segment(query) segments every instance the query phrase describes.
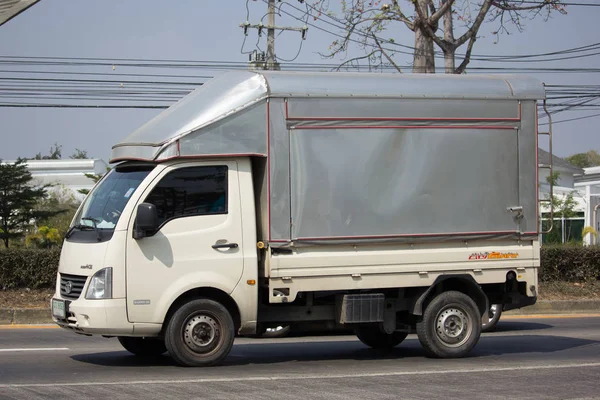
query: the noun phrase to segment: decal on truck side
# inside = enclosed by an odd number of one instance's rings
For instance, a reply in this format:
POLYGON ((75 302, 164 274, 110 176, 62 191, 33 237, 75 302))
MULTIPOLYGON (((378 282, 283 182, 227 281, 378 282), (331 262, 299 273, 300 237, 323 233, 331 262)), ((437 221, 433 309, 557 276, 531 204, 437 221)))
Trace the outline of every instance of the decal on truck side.
POLYGON ((478 253, 473 253, 469 256, 469 260, 480 260, 501 259, 513 259, 518 258, 518 253, 514 253, 488 252, 476 252, 478 253))

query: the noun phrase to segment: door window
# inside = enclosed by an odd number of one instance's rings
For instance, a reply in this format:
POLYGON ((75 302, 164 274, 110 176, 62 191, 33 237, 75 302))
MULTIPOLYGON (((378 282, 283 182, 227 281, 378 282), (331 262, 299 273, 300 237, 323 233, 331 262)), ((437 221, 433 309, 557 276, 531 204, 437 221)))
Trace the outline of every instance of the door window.
POLYGON ((144 201, 152 204, 156 206, 160 226, 172 219, 189 216, 220 214, 227 214, 227 184, 227 166, 203 166, 201 167, 192 167, 179 169, 168 173, 154 188, 144 201))

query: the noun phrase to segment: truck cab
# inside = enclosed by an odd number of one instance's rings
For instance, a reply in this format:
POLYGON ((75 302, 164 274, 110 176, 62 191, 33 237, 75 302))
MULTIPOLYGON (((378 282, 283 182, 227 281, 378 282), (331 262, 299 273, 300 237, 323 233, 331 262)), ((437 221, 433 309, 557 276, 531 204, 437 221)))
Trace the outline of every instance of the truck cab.
POLYGON ((135 162, 120 164, 102 179, 86 199, 77 214, 63 247, 57 291, 63 297, 74 300, 69 303, 66 325, 85 333, 108 333, 118 335, 157 335, 169 310, 176 300, 191 291, 199 291, 198 283, 246 306, 235 310, 238 327, 241 320, 252 329, 256 319, 256 304, 247 299, 256 299, 257 261, 255 215, 251 167, 248 159, 231 159, 192 161, 186 160, 155 164, 135 162), (92 276, 84 294, 82 282, 92 276), (146 218, 140 225, 139 218, 146 218))

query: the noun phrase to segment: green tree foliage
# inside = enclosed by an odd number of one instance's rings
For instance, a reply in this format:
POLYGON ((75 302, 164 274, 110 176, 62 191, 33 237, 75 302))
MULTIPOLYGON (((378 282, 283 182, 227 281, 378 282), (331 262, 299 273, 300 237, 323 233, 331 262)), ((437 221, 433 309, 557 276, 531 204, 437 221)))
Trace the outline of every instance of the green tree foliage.
POLYGON ((33 158, 35 160, 52 160, 61 159, 62 157, 62 146, 57 143, 54 144, 54 145, 50 147, 49 153, 46 155, 42 155, 41 153, 37 153, 33 158))
MULTIPOLYGON (((547 196, 547 199, 551 200, 554 213, 554 217, 555 221, 543 221, 543 225, 542 227, 544 231, 550 227, 550 223, 554 224, 553 229, 546 235, 546 243, 562 243, 561 222, 555 220, 564 218, 565 219, 572 218, 577 216, 577 211, 575 210, 577 203, 575 199, 576 191, 573 190, 565 196, 556 196, 558 195, 547 196)), ((560 173, 555 171, 552 175, 546 178, 547 183, 557 187, 560 176, 560 173)), ((571 236, 571 232, 566 232, 567 242, 571 236)))
POLYGON ((37 203, 36 210, 49 212, 50 215, 35 222, 39 225, 43 225, 57 229, 59 234, 62 239, 66 233, 75 214, 80 204, 73 191, 66 187, 62 186, 55 186, 48 190, 48 196, 37 203))
POLYGON ((59 233, 58 229, 45 226, 41 226, 36 233, 28 235, 26 238, 26 246, 35 248, 44 249, 60 246, 62 239, 61 235, 59 233))
MULTIPOLYGON (((96 183, 106 174, 97 174, 85 173, 84 175, 95 183, 96 183)), ((82 194, 86 195, 91 191, 88 189, 79 189, 78 192, 82 194)), ((107 173, 111 169, 107 167, 107 173)))
POLYGON ((0 238, 3 242, 5 247, 8 248, 11 240, 24 236, 28 227, 36 220, 40 218, 49 217, 53 213, 42 210, 36 209, 36 204, 47 196, 48 185, 40 186, 34 186, 31 174, 28 170, 24 159, 19 159, 11 164, 4 164, 0 162, 0 230, 1 228, 0 238))
POLYGON ((569 163, 580 168, 586 168, 591 167, 600 166, 600 155, 596 150, 591 150, 585 153, 578 153, 570 156, 566 158, 569 163))
POLYGON ((87 151, 76 148, 74 153, 69 157, 72 159, 87 159, 89 158, 88 153, 87 151))

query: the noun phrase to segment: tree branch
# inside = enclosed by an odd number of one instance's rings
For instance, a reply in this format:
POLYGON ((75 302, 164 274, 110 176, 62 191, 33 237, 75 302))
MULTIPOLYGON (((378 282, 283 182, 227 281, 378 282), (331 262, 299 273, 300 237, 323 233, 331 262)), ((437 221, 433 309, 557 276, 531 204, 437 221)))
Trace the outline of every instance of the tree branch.
POLYGON ((481 7, 481 8, 474 22, 470 28, 458 39, 454 42, 454 46, 459 47, 472 37, 477 33, 487 14, 492 4, 492 0, 485 0, 481 7))
MULTIPOLYGON (((431 39, 442 49, 446 49, 448 44, 442 39, 438 37, 432 29, 430 24, 428 22, 428 18, 424 14, 420 4, 418 0, 413 0, 413 3, 418 16, 418 25, 422 26, 422 31, 425 35, 431 39)), ((415 21, 415 27, 417 27, 417 21, 415 21)))
POLYGON ((435 14, 436 10, 435 6, 433 2, 433 0, 428 0, 428 4, 430 12, 431 15, 435 14))
POLYGON ((398 72, 402 73, 402 71, 401 69, 393 60, 382 47, 378 39, 374 34, 373 37, 373 38, 378 47, 381 52, 392 65, 396 68, 398 72))
POLYGON ((492 1, 492 5, 497 8, 504 11, 519 11, 536 10, 544 8, 545 6, 554 4, 557 2, 545 2, 542 4, 530 6, 522 6, 524 7, 513 5, 503 4, 499 3, 496 1, 492 1))
POLYGON ((370 53, 366 55, 362 56, 355 57, 351 59, 345 61, 333 70, 338 71, 346 65, 351 63, 355 61, 359 61, 360 60, 369 58, 378 51, 375 50, 370 53))
POLYGON ((454 4, 455 0, 448 0, 443 3, 442 7, 439 8, 436 12, 432 14, 429 18, 430 21, 435 22, 439 20, 453 4, 454 4))
POLYGON ((457 74, 461 74, 465 71, 468 64, 469 64, 472 51, 474 44, 476 40, 476 35, 472 35, 469 41, 465 55, 463 60, 460 65, 456 68, 454 73, 457 74))

